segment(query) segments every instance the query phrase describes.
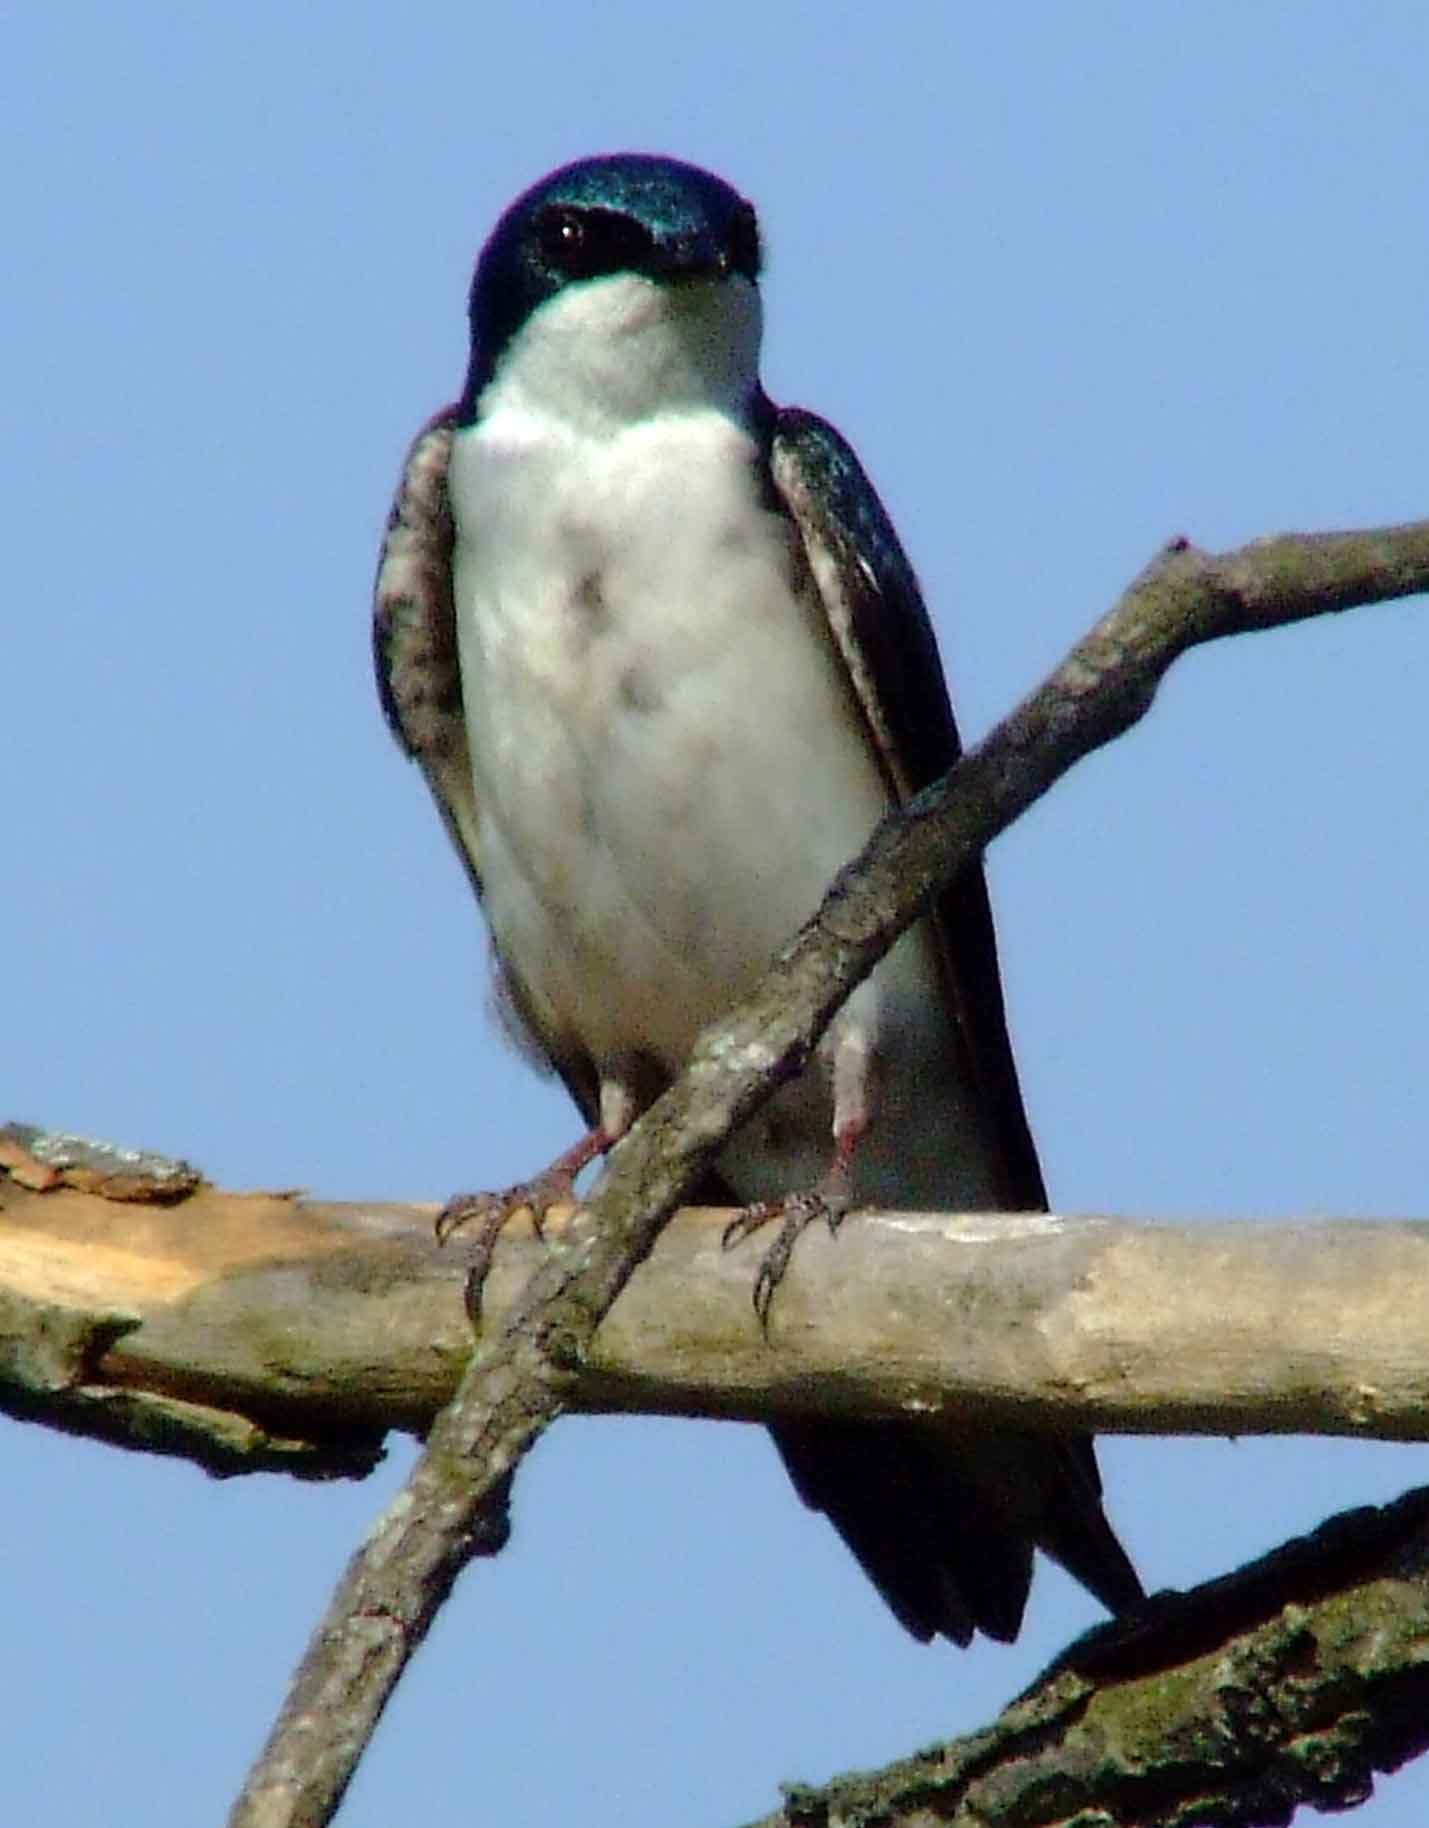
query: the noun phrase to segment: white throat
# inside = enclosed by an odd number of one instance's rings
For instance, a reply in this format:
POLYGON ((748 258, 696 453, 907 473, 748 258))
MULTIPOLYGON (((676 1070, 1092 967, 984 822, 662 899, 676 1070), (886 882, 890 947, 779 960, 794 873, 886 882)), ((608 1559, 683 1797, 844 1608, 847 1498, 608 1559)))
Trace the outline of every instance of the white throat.
POLYGON ((738 421, 746 422, 757 385, 762 316, 758 288, 741 276, 663 284, 630 273, 570 285, 539 307, 511 340, 479 402, 478 421, 507 409, 560 420, 586 433, 612 432, 665 413, 713 408, 738 421))

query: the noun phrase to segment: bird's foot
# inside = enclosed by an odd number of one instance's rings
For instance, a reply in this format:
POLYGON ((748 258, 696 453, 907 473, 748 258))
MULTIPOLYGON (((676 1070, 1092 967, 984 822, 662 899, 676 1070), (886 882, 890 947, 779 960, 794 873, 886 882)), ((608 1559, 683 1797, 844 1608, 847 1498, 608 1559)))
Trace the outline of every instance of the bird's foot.
POLYGON ((537 1238, 544 1238, 545 1219, 555 1206, 577 1200, 573 1185, 581 1170, 609 1146, 608 1134, 598 1126, 536 1176, 501 1191, 457 1194, 448 1200, 434 1223, 438 1242, 445 1245, 457 1231, 473 1225, 476 1229, 472 1260, 465 1289, 465 1304, 473 1326, 479 1325, 482 1293, 498 1240, 515 1213, 528 1210, 537 1238))
POLYGON ((833 1237, 853 1204, 847 1175, 837 1167, 818 1185, 775 1199, 748 1204, 725 1228, 722 1241, 725 1249, 734 1247, 776 1219, 780 1226, 760 1265, 751 1294, 761 1330, 767 1335, 773 1299, 788 1269, 796 1242, 807 1226, 823 1218, 833 1237))
POLYGON ((543 1238, 546 1216, 554 1206, 574 1198, 573 1176, 550 1170, 501 1191, 457 1194, 447 1201, 434 1224, 438 1242, 444 1245, 458 1232, 472 1226, 476 1229, 465 1293, 466 1308, 474 1326, 479 1322, 482 1290, 489 1273, 497 1241, 512 1218, 522 1210, 529 1211, 537 1238, 543 1238))

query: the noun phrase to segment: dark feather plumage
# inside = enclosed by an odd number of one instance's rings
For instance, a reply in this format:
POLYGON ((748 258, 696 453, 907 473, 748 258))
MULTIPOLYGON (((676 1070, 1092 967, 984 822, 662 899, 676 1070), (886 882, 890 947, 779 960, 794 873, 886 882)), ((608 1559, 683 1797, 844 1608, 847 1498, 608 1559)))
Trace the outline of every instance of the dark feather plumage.
MULTIPOLYGON (((858 1427, 818 1422, 775 1426, 773 1434, 802 1498, 829 1517, 900 1621, 920 1640, 941 1633, 966 1644, 974 1625, 996 1639, 1015 1638, 1029 1588, 1034 1543, 1053 1555, 1115 1612, 1142 1599, 1140 1581, 1102 1513, 1100 1479, 1091 1437, 951 1437, 935 1424, 900 1423, 858 1427), (983 1463, 996 1465, 996 1477, 972 1476, 983 1463)), ((848 443, 824 420, 797 408, 775 415, 770 460, 774 488, 799 529, 839 651, 897 799, 902 803, 954 766, 961 747, 934 636, 914 573, 875 491, 848 443)), ((981 1088, 987 1146, 997 1154, 1007 1210, 1046 1210, 1045 1189, 1019 1086, 1007 1028, 990 903, 981 866, 963 872, 939 898, 933 918, 948 1009, 960 1036, 967 1080, 981 1088)))

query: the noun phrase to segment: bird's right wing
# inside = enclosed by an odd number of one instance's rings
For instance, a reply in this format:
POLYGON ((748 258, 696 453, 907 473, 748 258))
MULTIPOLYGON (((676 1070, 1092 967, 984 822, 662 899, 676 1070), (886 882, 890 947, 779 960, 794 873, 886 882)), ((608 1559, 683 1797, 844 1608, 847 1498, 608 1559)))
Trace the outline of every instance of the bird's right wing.
MULTIPOLYGON (((403 751, 418 763, 479 903, 482 893, 479 820, 465 712, 452 579, 454 528, 448 491, 448 473, 459 408, 451 404, 427 421, 408 450, 387 524, 375 578, 372 633, 377 687, 386 719, 403 751)), ((595 1123, 598 1093, 594 1064, 545 1030, 538 1006, 506 962, 497 957, 493 1009, 509 1039, 539 1071, 558 1071, 589 1123, 595 1123)))
POLYGON ((477 812, 465 720, 452 589, 453 526, 447 488, 448 468, 458 409, 450 405, 433 416, 420 431, 407 454, 385 532, 374 585, 373 648, 378 689, 387 721, 403 750, 418 762, 478 898, 481 894, 477 812))

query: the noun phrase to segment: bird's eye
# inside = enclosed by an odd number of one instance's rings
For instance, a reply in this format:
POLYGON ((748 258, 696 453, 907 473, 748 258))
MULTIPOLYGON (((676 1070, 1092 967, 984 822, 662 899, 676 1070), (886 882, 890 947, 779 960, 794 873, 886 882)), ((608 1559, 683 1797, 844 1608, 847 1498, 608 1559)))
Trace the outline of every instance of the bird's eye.
POLYGON ((652 242, 648 232, 632 218, 619 212, 595 208, 580 209, 569 205, 553 205, 542 211, 537 220, 537 233, 542 257, 553 267, 570 278, 582 279, 625 271, 642 271, 651 258, 652 242))
POLYGON ((586 238, 584 221, 581 212, 569 207, 555 206, 543 212, 538 223, 538 232, 542 251, 552 263, 563 268, 571 267, 579 262, 581 250, 586 238))

